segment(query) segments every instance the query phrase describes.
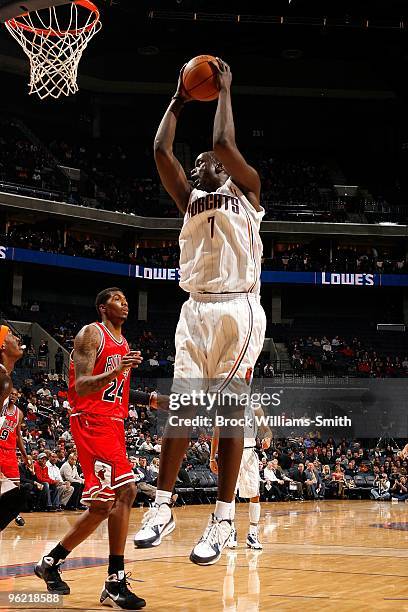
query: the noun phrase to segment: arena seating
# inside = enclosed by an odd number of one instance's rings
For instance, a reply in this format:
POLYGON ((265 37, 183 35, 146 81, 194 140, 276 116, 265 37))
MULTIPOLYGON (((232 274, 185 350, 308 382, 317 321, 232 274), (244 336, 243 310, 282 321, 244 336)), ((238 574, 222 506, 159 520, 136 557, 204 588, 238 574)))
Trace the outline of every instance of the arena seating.
MULTIPOLYGON (((82 142, 71 143, 68 139, 55 139, 51 142, 41 141, 23 121, 11 118, 3 121, 0 145, 0 190, 109 210, 144 216, 173 217, 180 215, 174 204, 161 188, 150 149, 138 148, 133 141, 132 146, 82 137, 82 142), (64 168, 73 168, 80 171, 80 181, 69 180, 64 168)), ((364 191, 359 197, 347 198, 338 196, 334 188, 334 177, 340 173, 331 160, 310 160, 295 155, 289 158, 285 155, 258 150, 249 152, 262 178, 262 202, 266 211, 265 220, 317 221, 374 223, 387 222, 402 222, 408 218, 408 208, 399 204, 394 206, 381 197, 369 196, 364 191)))

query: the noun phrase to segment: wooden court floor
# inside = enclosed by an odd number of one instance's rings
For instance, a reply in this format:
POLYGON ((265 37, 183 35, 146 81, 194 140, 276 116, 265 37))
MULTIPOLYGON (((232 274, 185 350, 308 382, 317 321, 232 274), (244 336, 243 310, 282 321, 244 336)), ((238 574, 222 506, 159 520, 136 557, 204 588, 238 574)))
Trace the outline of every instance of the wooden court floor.
MULTIPOLYGON (((323 501, 262 504, 261 534, 264 547, 262 552, 249 551, 244 544, 248 520, 248 505, 237 504, 238 550, 225 552, 218 564, 206 567, 195 566, 188 559, 192 546, 201 535, 210 513, 210 506, 189 506, 175 509, 177 528, 159 547, 143 551, 134 549, 133 536, 140 523, 144 510, 133 509, 126 553, 127 571, 132 572, 132 589, 147 600, 146 611, 215 612, 222 611, 235 612, 322 610, 351 611, 408 610, 408 504, 399 503, 360 501, 323 501)), ((15 610, 6 603, 5 592, 45 592, 45 585, 31 573, 33 564, 56 543, 75 519, 76 513, 46 514, 26 514, 26 527, 11 526, 0 535, 0 610, 15 610)), ((71 595, 64 597, 64 610, 103 610, 99 603, 99 595, 106 574, 107 530, 104 524, 89 540, 74 551, 65 566, 64 577, 71 587, 71 595)), ((39 609, 32 604, 24 607, 31 610, 39 609)))

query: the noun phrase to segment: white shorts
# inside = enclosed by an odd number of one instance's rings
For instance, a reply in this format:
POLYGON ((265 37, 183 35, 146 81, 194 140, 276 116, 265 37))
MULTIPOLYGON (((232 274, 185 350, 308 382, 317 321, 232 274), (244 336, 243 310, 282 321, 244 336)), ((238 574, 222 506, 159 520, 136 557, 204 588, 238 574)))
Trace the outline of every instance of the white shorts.
POLYGON ((259 496, 260 491, 259 457, 253 448, 244 448, 236 488, 236 492, 239 492, 239 497, 248 499, 259 496))
POLYGON ((252 381, 252 375, 255 364, 263 347, 266 324, 266 318, 258 295, 249 293, 233 294, 192 294, 182 307, 175 337, 176 352, 174 370, 173 393, 188 393, 192 388, 206 392, 233 393, 249 387, 252 381))

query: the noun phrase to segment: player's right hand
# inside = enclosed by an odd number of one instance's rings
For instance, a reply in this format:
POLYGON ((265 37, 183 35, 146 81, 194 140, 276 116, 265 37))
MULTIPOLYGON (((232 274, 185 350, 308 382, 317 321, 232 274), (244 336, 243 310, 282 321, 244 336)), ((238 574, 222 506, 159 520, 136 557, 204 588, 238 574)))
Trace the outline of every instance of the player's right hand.
POLYGON ((173 97, 176 98, 176 97, 182 99, 185 103, 193 100, 193 98, 188 94, 184 88, 183 81, 183 73, 185 68, 187 64, 184 64, 180 71, 178 81, 177 88, 175 93, 173 97))
POLYGON ((231 70, 229 65, 220 58, 216 56, 216 62, 212 61, 211 63, 217 69, 218 86, 220 90, 229 90, 231 86, 232 79, 232 75, 231 70))

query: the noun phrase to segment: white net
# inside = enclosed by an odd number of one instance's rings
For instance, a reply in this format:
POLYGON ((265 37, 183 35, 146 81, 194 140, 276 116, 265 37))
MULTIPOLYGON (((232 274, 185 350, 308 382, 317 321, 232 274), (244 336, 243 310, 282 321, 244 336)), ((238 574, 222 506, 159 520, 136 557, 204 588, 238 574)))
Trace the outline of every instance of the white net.
POLYGON ((99 19, 99 10, 88 0, 78 0, 61 11, 62 7, 54 7, 25 14, 5 22, 6 27, 12 36, 19 42, 30 61, 30 71, 29 94, 36 94, 42 99, 50 96, 54 98, 74 94, 78 91, 77 76, 79 62, 83 52, 91 38, 99 31, 102 25, 99 19))

